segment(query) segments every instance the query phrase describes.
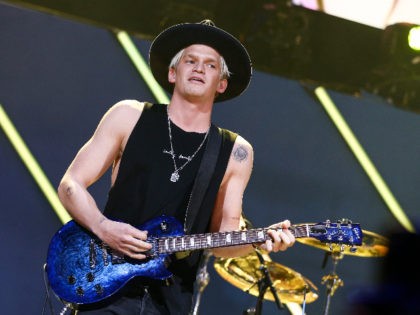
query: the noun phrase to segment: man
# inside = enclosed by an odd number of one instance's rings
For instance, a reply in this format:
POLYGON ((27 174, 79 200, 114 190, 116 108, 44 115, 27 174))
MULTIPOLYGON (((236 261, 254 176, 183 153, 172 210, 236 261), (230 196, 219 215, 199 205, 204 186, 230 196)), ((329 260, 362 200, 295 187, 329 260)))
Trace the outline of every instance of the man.
MULTIPOLYGON (((192 188, 208 141, 211 127, 211 116, 214 102, 228 100, 241 94, 248 86, 252 72, 251 63, 247 51, 238 40, 228 33, 214 26, 210 20, 199 23, 188 23, 176 25, 163 31, 151 44, 149 59, 151 69, 156 79, 172 96, 168 105, 141 103, 134 100, 124 100, 111 107, 101 120, 93 136, 80 150, 66 172, 58 188, 59 197, 65 207, 77 222, 92 232, 108 246, 128 257, 139 260, 145 259, 152 246, 147 240, 147 230, 138 230, 138 226, 159 215, 175 216, 187 230, 187 222, 194 210, 189 208, 192 188), (97 206, 87 188, 105 173, 112 165, 111 186, 107 203, 103 212, 97 206)), ((214 170, 193 224, 188 232, 193 233, 231 231, 239 229, 242 210, 242 197, 252 172, 253 156, 252 146, 242 137, 225 129, 218 129, 222 137, 220 150, 214 170)), ((186 258, 173 259, 168 267, 174 274, 170 282, 134 279, 118 294, 98 305, 85 306, 79 313, 93 314, 188 314, 191 307, 193 287, 199 261, 197 254, 186 258)), ((280 230, 269 230, 270 239, 261 245, 266 251, 283 251, 294 244, 295 238, 289 230, 290 222, 286 220, 271 226, 280 230)), ((253 250, 251 244, 213 249, 213 255, 227 257, 244 255, 253 250)))

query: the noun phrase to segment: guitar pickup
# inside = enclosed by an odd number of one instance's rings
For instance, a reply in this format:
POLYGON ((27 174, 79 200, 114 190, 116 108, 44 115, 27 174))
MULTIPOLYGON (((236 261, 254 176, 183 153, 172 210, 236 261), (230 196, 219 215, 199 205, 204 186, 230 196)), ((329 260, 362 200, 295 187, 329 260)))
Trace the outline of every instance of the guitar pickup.
POLYGON ((94 269, 96 266, 96 255, 95 244, 95 240, 93 239, 91 239, 89 245, 89 264, 91 269, 94 269))
MULTIPOLYGON (((145 254, 147 258, 154 258, 158 256, 159 254, 159 241, 157 238, 153 237, 149 238, 146 241, 152 245, 152 248, 144 253, 145 254)), ((166 223, 165 221, 165 228, 167 228, 166 223)))
POLYGON ((112 264, 121 264, 126 262, 126 261, 123 254, 115 250, 111 250, 111 260, 112 264))
POLYGON ((102 242, 101 246, 102 254, 102 258, 105 266, 107 266, 109 264, 108 257, 108 249, 107 251, 108 246, 104 243, 102 242))

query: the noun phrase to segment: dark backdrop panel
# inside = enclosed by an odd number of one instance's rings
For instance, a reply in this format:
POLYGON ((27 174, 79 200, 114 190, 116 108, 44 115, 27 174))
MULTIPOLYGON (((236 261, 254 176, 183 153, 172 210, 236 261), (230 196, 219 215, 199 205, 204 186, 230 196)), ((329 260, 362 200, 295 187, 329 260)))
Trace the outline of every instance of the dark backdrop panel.
MULTIPOLYGON (((258 72, 254 75, 250 88, 240 98, 216 105, 214 119, 219 125, 238 132, 253 144, 255 151, 255 163, 253 175, 244 197, 244 213, 257 228, 288 217, 293 223, 316 222, 331 219, 349 218, 362 224, 362 228, 384 234, 389 227, 397 223, 321 106, 297 82, 258 72)), ((105 30, 35 12, 0 4, 0 101, 55 187, 80 146, 89 138, 101 117, 114 102, 127 98, 153 101, 153 97, 112 34, 105 30)), ((3 314, 41 314, 45 295, 42 269, 50 237, 61 225, 55 214, 4 135, 0 133, 1 238, 3 247, 1 276, 7 289, 0 296, 3 314)), ((332 97, 403 207, 412 219, 416 218, 420 203, 418 191, 420 175, 418 164, 420 153, 418 138, 420 127, 418 115, 388 106, 381 99, 368 95, 357 98, 332 92, 332 97)), ((306 306, 307 314, 322 314, 327 296, 320 279, 331 270, 331 260, 322 268, 325 252, 300 243, 285 253, 271 254, 273 260, 302 274, 319 288, 319 299, 306 306)), ((337 271, 345 284, 333 295, 331 314, 345 314, 349 296, 360 288, 374 284, 381 259, 346 256, 339 263, 337 271)), ((225 282, 214 270, 212 259, 209 264, 210 282, 203 295, 200 307, 200 314, 239 314, 256 303, 256 298, 225 282)), ((90 189, 101 207, 104 203, 110 178, 106 177, 90 189)), ((280 313, 273 302, 264 302, 264 314, 280 313)), ((136 41, 144 54, 149 42, 136 41)))

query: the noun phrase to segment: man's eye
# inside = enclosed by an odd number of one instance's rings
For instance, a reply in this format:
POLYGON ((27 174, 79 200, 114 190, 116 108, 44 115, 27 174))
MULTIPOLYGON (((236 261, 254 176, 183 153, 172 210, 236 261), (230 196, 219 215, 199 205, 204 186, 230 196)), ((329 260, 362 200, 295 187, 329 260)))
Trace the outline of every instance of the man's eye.
POLYGON ((217 67, 213 64, 207 64, 208 67, 211 68, 215 69, 217 67))

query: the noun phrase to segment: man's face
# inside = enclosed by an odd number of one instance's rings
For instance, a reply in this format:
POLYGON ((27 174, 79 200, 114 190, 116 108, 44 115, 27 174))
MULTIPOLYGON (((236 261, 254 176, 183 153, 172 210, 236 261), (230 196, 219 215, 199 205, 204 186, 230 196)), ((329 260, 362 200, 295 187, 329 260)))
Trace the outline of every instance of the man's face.
POLYGON ((179 93, 184 97, 193 100, 197 98, 201 100, 206 99, 213 100, 216 94, 225 92, 227 85, 227 79, 221 79, 221 73, 220 56, 218 52, 209 46, 204 45, 194 44, 184 49, 184 52, 175 70, 174 68, 169 69, 168 78, 169 82, 174 83, 174 94, 179 93))

